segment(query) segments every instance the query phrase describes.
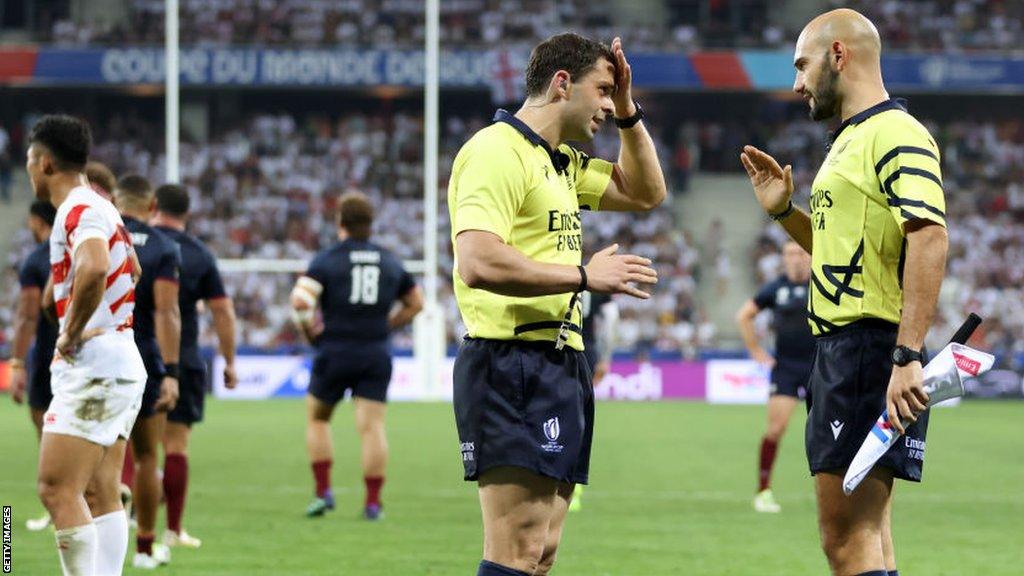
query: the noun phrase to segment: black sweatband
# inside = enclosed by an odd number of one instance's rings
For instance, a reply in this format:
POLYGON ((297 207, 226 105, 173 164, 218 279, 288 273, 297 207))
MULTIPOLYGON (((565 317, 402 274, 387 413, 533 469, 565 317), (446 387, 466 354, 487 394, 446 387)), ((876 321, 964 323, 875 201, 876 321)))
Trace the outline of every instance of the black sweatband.
POLYGON ((175 379, 179 379, 180 369, 178 363, 167 363, 164 365, 165 371, 165 377, 170 377, 175 379))
POLYGON ((580 265, 578 267, 581 277, 580 283, 576 291, 578 293, 582 293, 588 289, 588 279, 586 271, 584 266, 580 265))
POLYGON ((773 214, 770 213, 769 216, 773 221, 781 221, 787 217, 795 211, 795 207, 791 199, 786 208, 781 212, 773 214))

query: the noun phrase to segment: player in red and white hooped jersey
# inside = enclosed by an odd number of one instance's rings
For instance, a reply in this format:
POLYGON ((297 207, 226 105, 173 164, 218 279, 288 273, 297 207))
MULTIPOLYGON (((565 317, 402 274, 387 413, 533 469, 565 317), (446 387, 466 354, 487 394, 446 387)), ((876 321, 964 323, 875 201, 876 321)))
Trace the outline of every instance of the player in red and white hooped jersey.
MULTIPOLYGON (((118 213, 111 203, 103 198, 92 187, 80 186, 73 189, 58 210, 50 241, 50 252, 54 299, 61 331, 65 328, 68 306, 71 301, 73 282, 73 251, 85 241, 94 238, 107 242, 110 263, 101 305, 96 308, 85 326, 85 334, 96 334, 89 342, 89 347, 94 348, 104 342, 117 346, 123 342, 124 335, 132 326, 135 295, 133 273, 135 263, 132 256, 131 240, 118 213)), ((110 371, 115 377, 130 369, 122 364, 131 364, 134 358, 109 358, 95 357, 96 365, 87 367, 95 373, 110 371)), ((80 359, 70 363, 57 355, 52 369, 63 369, 75 364, 80 368, 85 367, 80 359)))
POLYGON ((44 417, 38 477, 39 496, 52 517, 64 575, 120 575, 128 545, 128 527, 118 488, 125 447, 141 403, 146 377, 145 367, 133 339, 132 324, 135 279, 140 270, 127 233, 116 209, 90 187, 84 172, 91 143, 89 125, 70 116, 44 116, 32 129, 26 167, 37 198, 51 202, 58 211, 49 244, 54 298, 59 318, 59 331, 51 374, 53 399, 44 417))

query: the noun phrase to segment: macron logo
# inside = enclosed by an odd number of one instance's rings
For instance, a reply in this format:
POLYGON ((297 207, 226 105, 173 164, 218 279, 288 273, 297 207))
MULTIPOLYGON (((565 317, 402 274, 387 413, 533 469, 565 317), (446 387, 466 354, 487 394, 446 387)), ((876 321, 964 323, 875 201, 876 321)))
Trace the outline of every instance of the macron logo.
POLYGON ((958 369, 971 375, 976 377, 979 373, 981 368, 981 363, 964 355, 953 353, 955 363, 958 369))
POLYGON ((835 441, 837 440, 844 426, 844 423, 838 420, 831 422, 830 424, 835 441))

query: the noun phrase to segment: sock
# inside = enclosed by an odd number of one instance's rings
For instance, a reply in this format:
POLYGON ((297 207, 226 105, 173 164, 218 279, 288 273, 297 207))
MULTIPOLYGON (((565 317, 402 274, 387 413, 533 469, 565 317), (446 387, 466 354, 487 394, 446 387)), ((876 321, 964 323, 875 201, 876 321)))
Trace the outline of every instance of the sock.
POLYGON ((121 476, 121 483, 128 486, 134 490, 134 485, 135 467, 133 457, 133 452, 129 446, 125 451, 125 456, 121 476))
POLYGON ((767 438, 763 438, 760 449, 759 472, 759 484, 758 493, 768 488, 770 483, 770 478, 776 454, 778 443, 772 441, 767 438))
POLYGON ((316 497, 323 498, 331 491, 330 475, 330 471, 332 464, 332 460, 328 459, 316 461, 311 464, 316 487, 316 497))
POLYGON ((374 504, 379 506, 381 504, 380 499, 380 492, 384 481, 384 477, 368 477, 364 477, 364 481, 366 488, 366 496, 365 505, 369 505, 374 504))
POLYGON ((97 550, 97 531, 93 522, 85 525, 55 531, 57 545, 64 576, 91 576, 95 573, 97 550))
POLYGON ((167 528, 173 532, 180 533, 186 494, 188 475, 188 467, 187 456, 183 454, 166 454, 165 459, 163 482, 167 511, 167 528))
POLYGON ((140 553, 152 556, 153 554, 153 545, 155 538, 153 535, 147 536, 142 536, 136 535, 136 548, 138 553, 140 553))
POLYGON ((897 570, 887 571, 887 576, 899 576, 899 571, 897 570))
POLYGON ((530 576, 527 573, 488 561, 482 560, 479 565, 476 576, 530 576))
POLYGON ((125 558, 128 548, 128 523, 126 514, 124 510, 117 510, 98 517, 93 520, 97 535, 97 551, 95 567, 97 576, 121 576, 125 558))

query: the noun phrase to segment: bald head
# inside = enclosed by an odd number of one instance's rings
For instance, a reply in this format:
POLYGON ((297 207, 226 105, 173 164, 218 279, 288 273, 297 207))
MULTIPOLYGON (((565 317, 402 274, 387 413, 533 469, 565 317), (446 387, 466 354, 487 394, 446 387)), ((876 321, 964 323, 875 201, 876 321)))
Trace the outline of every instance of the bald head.
POLYGON ((870 20, 855 10, 843 8, 830 11, 816 17, 804 28, 798 40, 798 48, 801 42, 807 43, 815 49, 824 50, 830 49, 834 42, 841 42, 865 61, 879 62, 881 51, 881 41, 877 29, 870 20))
POLYGON ((869 19, 852 9, 837 9, 825 13, 812 20, 802 31, 797 41, 794 56, 794 65, 797 71, 793 89, 809 102, 812 120, 825 120, 842 113, 845 119, 850 111, 856 112, 887 98, 882 81, 880 57, 881 43, 878 31, 869 19))

